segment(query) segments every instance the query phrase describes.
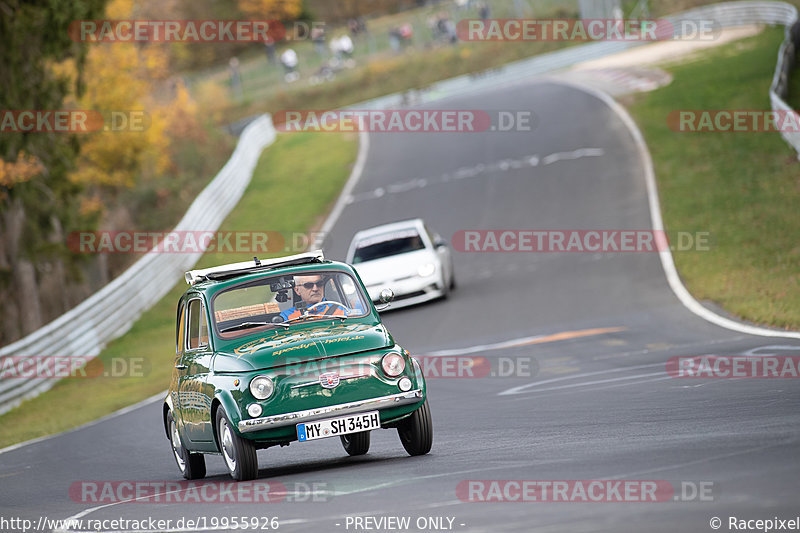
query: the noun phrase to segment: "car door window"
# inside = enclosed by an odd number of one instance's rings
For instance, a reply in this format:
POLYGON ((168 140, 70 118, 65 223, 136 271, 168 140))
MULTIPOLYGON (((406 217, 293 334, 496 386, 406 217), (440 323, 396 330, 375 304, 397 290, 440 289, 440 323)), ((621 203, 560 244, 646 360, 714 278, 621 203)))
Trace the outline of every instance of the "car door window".
POLYGON ((185 306, 183 300, 179 305, 177 322, 176 329, 176 354, 180 354, 183 353, 184 342, 185 336, 184 337, 185 327, 185 306))
POLYGON ((208 329, 203 309, 202 303, 200 299, 194 299, 189 302, 188 319, 188 343, 187 348, 190 350, 198 349, 208 344, 208 329))

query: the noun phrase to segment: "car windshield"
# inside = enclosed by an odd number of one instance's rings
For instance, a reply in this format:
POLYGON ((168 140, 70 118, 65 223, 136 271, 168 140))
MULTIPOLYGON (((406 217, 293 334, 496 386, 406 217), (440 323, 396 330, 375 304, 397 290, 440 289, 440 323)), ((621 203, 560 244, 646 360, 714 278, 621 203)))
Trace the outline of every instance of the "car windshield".
POLYGON ((264 277, 245 284, 235 286, 214 296, 212 307, 212 313, 217 331, 225 338, 241 335, 253 328, 264 327, 290 327, 295 324, 323 318, 346 318, 366 315, 369 308, 356 280, 347 273, 328 271, 311 271, 303 274, 264 277))
POLYGON ((411 228, 404 230, 382 234, 364 239, 357 243, 352 263, 355 264, 420 250, 425 248, 424 242, 416 229, 411 228))

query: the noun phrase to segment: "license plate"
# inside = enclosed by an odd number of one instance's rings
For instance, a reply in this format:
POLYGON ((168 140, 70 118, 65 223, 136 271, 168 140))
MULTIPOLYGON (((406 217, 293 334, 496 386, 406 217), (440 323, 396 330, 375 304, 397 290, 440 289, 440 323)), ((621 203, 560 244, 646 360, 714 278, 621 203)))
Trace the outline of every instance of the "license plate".
POLYGON ((374 411, 360 414, 320 420, 313 422, 297 424, 297 435, 300 442, 336 436, 380 428, 380 419, 378 411, 374 411))

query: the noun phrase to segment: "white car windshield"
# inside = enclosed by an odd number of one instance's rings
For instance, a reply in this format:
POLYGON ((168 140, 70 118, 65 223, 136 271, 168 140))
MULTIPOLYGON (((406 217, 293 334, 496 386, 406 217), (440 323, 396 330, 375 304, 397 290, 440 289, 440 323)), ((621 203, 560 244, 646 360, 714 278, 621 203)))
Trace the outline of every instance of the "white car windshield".
POLYGON ((415 228, 399 231, 379 235, 360 240, 356 245, 352 262, 354 264, 365 262, 424 249, 425 245, 421 237, 415 228))

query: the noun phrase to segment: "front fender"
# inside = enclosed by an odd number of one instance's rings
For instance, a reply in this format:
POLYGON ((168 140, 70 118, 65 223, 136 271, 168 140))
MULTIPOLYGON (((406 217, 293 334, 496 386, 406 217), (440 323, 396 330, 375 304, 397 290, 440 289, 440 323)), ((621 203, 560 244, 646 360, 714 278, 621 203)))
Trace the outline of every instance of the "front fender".
POLYGON ((242 418, 239 403, 233 396, 229 390, 219 389, 215 393, 215 397, 212 404, 211 420, 215 442, 218 442, 216 422, 216 413, 220 406, 224 409, 233 430, 238 434, 238 424, 242 418))
POLYGON ((416 382, 417 382, 417 387, 423 390, 423 394, 427 397, 426 384, 425 379, 422 370, 421 365, 418 360, 414 357, 412 357, 413 364, 416 382))

